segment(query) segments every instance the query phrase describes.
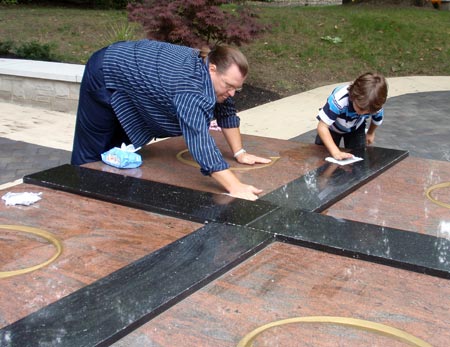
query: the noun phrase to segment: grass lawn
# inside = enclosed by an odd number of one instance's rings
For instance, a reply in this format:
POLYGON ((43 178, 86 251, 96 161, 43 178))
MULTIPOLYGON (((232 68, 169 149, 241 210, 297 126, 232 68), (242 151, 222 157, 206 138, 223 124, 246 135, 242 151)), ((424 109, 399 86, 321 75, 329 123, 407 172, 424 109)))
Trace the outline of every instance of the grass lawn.
MULTIPOLYGON (((350 4, 341 6, 314 7, 310 6, 284 7, 260 6, 259 11, 261 20, 273 24, 272 30, 250 44, 241 48, 249 60, 251 69, 248 84, 273 91, 284 97, 323 85, 351 80, 365 71, 378 71, 388 77, 414 75, 450 75, 450 11, 435 10, 430 6, 424 7, 385 5, 350 4)), ((16 43, 35 41, 52 46, 52 50, 59 61, 84 64, 92 52, 118 39, 138 39, 146 36, 141 28, 128 24, 125 11, 105 10, 87 10, 57 7, 10 6, 0 8, 0 41, 12 40, 16 43)))

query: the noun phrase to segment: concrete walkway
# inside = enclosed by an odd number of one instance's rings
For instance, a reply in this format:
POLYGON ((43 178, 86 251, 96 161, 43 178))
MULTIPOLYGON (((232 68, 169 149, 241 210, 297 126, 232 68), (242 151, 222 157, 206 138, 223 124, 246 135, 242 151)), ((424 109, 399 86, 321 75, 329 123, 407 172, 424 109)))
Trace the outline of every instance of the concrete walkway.
MULTIPOLYGON (((323 107, 326 99, 334 88, 347 82, 324 86, 250 109, 240 113, 241 119, 241 129, 243 133, 282 139, 291 139, 301 134, 316 128, 317 124, 316 118, 319 108, 323 107)), ((388 93, 389 98, 412 93, 438 91, 450 91, 450 76, 438 77, 416 76, 407 77, 391 78, 387 79, 389 88, 388 93)))
MULTIPOLYGON (((0 102, 0 145, 2 149, 0 156, 0 190, 20 182, 23 175, 28 174, 68 162, 72 145, 75 120, 75 113, 64 113, 0 102)), ((241 122, 241 133, 283 139, 291 139, 315 129, 317 122, 315 118, 319 109, 324 103, 329 94, 335 86, 347 83, 345 81, 338 84, 328 85, 240 112, 241 122)), ((389 89, 389 98, 407 94, 442 91, 450 91, 450 76, 435 77, 421 76, 410 76, 412 77, 392 78, 388 79, 389 89)), ((447 127, 450 131, 450 110, 444 110, 447 121, 442 124, 434 124, 438 127, 447 127)), ((450 147, 449 142, 441 145, 450 147)), ((448 104, 448 100, 442 103, 448 104)))

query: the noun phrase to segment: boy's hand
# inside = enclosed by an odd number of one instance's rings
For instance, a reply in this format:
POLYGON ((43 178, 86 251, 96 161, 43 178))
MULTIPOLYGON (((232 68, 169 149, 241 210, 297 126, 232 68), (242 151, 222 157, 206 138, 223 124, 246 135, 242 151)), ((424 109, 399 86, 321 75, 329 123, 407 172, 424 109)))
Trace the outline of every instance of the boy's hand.
POLYGON ((336 151, 338 152, 332 153, 333 158, 337 160, 340 160, 349 159, 353 157, 353 154, 345 152, 340 151, 336 151))

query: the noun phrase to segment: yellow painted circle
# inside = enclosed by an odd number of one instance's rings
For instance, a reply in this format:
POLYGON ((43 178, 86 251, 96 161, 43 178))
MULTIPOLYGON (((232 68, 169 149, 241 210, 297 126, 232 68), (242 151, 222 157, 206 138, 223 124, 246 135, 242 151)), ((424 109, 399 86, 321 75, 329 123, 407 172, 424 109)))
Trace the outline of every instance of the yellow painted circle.
POLYGON ((437 189, 446 188, 450 187, 450 182, 446 182, 438 184, 432 186, 427 189, 426 194, 427 198, 436 204, 443 207, 450 208, 450 204, 442 202, 432 197, 431 193, 435 190, 437 189))
POLYGON ((27 233, 36 235, 48 241, 56 248, 56 252, 51 258, 46 261, 31 267, 10 271, 0 271, 0 279, 19 275, 31 272, 44 267, 52 262, 58 258, 62 252, 62 246, 61 242, 50 233, 44 230, 36 228, 26 226, 14 225, 0 225, 0 229, 6 229, 10 230, 21 231, 27 233))
POLYGON ((398 329, 382 324, 359 319, 342 317, 324 316, 312 316, 308 317, 296 317, 272 322, 262 326, 254 330, 248 334, 238 343, 237 347, 253 347, 253 342, 258 335, 271 328, 288 324, 299 323, 325 323, 342 325, 365 330, 391 337, 417 347, 432 347, 430 344, 410 334, 398 329))
MULTIPOLYGON (((264 164, 259 164, 246 167, 231 167, 230 170, 235 171, 242 171, 258 169, 264 168, 272 165, 281 157, 270 157, 271 161, 270 163, 264 164)), ((176 156, 176 158, 181 162, 187 165, 194 166, 192 167, 200 168, 200 166, 196 162, 192 160, 186 159, 182 156, 187 152, 188 152, 188 149, 187 149, 180 151, 176 156)))

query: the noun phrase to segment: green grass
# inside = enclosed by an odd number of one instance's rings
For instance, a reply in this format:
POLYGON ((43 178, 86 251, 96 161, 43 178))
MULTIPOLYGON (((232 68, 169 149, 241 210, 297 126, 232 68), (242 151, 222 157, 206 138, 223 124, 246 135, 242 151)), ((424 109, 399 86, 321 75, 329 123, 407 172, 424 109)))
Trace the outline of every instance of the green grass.
POLYGON ((125 11, 105 10, 86 10, 69 8, 53 7, 17 6, 0 7, 0 40, 5 41, 9 39, 18 43, 35 40, 44 43, 51 43, 56 45, 55 54, 58 59, 63 62, 84 64, 92 52, 113 41, 121 40, 125 38, 134 39, 145 37, 143 32, 128 23, 125 11), (136 31, 135 36, 131 31, 136 31))
POLYGON ((434 10, 430 8, 402 7, 380 7, 352 5, 350 6, 281 8, 264 8, 262 18, 269 23, 281 23, 271 31, 273 32, 242 49, 252 63, 253 73, 250 78, 258 84, 268 86, 272 85, 281 87, 286 95, 326 84, 350 80, 368 70, 381 72, 389 77, 411 75, 450 75, 450 12, 434 10), (343 41, 337 44, 322 38, 328 37, 339 38, 343 41))
MULTIPOLYGON (((272 30, 250 44, 240 48, 249 59, 251 70, 248 83, 263 88, 270 89, 286 96, 323 85, 352 80, 358 75, 369 70, 383 73, 388 77, 414 75, 450 75, 450 11, 439 11, 429 7, 373 6, 356 5, 317 7, 260 7, 260 19, 273 25, 272 30), (342 42, 332 43, 338 37, 342 42)), ((128 24, 125 11, 86 10, 50 7, 11 6, 0 8, 0 41, 25 42, 35 40, 55 47, 55 54, 61 62, 85 63, 91 53, 111 42, 124 39, 137 39, 145 37, 145 33, 138 27, 128 24)))

